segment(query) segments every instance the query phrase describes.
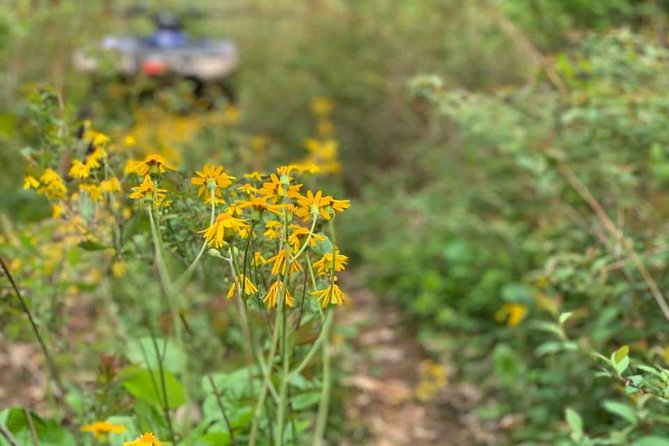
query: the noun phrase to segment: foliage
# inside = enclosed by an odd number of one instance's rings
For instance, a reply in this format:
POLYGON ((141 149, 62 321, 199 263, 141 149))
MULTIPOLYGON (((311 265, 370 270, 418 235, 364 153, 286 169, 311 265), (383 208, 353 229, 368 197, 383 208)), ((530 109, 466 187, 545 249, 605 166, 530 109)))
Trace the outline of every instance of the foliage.
MULTIPOLYGON (((52 208, 52 216, 6 233, 3 254, 12 259, 5 273, 22 288, 7 289, 7 300, 18 304, 3 311, 7 326, 20 328, 18 315, 51 323, 31 325, 50 367, 57 416, 47 422, 19 409, 6 409, 4 427, 17 439, 36 435, 43 444, 75 444, 72 434, 59 425, 65 419, 91 434, 98 444, 143 444, 161 438, 174 444, 303 443, 309 434, 319 441, 324 437, 332 383, 330 340, 334 308, 346 299, 338 284, 338 273, 346 268, 347 257, 340 253, 335 241, 334 217, 348 208, 350 202, 306 189, 297 176, 313 185, 317 176, 340 170, 330 117, 333 104, 323 97, 314 101, 314 115, 322 129, 311 141, 307 158, 266 174, 256 170, 233 178, 221 165, 206 164, 191 176, 175 167, 180 158, 162 129, 159 140, 146 141, 151 130, 135 127, 119 142, 85 124, 82 138, 78 138, 60 103, 51 90, 40 90, 31 99, 32 118, 40 137, 36 146, 22 150, 28 166, 23 188, 43 198, 39 205, 52 208), (109 321, 114 330, 98 333, 98 361, 87 355, 99 369, 92 387, 59 372, 82 354, 72 345, 69 359, 59 354, 63 347, 51 333, 69 329, 65 310, 70 304, 68 296, 88 300, 99 318, 109 321), (216 301, 230 312, 236 300, 237 316, 226 316, 209 310, 216 301), (175 417, 175 411, 198 407, 200 415, 175 417), (312 368, 314 358, 320 357, 321 374, 312 368), (225 350, 231 361, 217 360, 225 350), (162 152, 143 155, 149 147, 162 152), (52 295, 48 301, 38 297, 52 295)), ((227 141, 248 140, 237 128, 239 111, 229 107, 201 118, 219 119, 227 141)), ((189 138, 181 131, 175 132, 184 144, 189 138)), ((193 139, 197 129, 185 133, 193 139)))
POLYGON ((417 77, 409 86, 420 101, 428 101, 446 120, 438 142, 418 142, 406 164, 415 170, 396 174, 380 196, 372 190, 351 218, 361 226, 357 235, 368 241, 359 252, 370 271, 375 286, 392 295, 420 319, 430 321, 434 330, 448 328, 466 333, 467 349, 458 357, 463 377, 484 376, 491 367, 496 377, 487 384, 501 392, 498 402, 481 411, 483 417, 517 414, 513 440, 554 442, 565 438, 562 413, 571 406, 571 424, 576 426, 574 411, 578 411, 593 443, 629 444, 647 435, 665 435, 664 396, 655 397, 665 361, 662 327, 667 323, 655 300, 664 300, 652 289, 666 290, 666 222, 664 150, 669 144, 666 128, 668 53, 640 37, 622 32, 585 40, 577 50, 559 55, 553 67, 567 87, 564 95, 540 82, 522 88, 485 94, 447 88, 437 76, 417 77), (656 391, 645 395, 620 392, 614 381, 597 378, 592 352, 612 351, 624 343, 643 358, 631 377, 656 391), (482 364, 477 358, 493 346, 492 356, 482 364), (374 216, 387 221, 392 214, 392 224, 380 225, 374 216), (567 324, 571 336, 567 338, 561 326, 567 324))
MULTIPOLYGON (((8 283, 3 281, 0 322, 9 341, 35 339, 25 317, 28 309, 58 370, 82 370, 82 375, 52 377, 50 410, 38 413, 13 407, 0 411, 0 422, 23 444, 36 435, 41 444, 71 444, 75 435, 85 444, 151 444, 150 431, 162 440, 202 445, 247 442, 293 444, 337 438, 336 427, 325 428, 332 388, 331 317, 343 297, 336 278, 349 255, 370 286, 394 301, 416 324, 416 333, 435 356, 459 369, 457 378, 478 384, 490 398, 475 413, 507 427, 505 440, 512 444, 664 444, 667 433, 666 394, 669 361, 661 307, 666 289, 669 144, 666 116, 669 105, 669 52, 664 48, 667 4, 663 1, 451 0, 354 2, 333 0, 247 2, 250 13, 192 27, 197 34, 235 38, 243 50, 243 70, 239 79, 241 108, 216 99, 212 110, 199 109, 186 84, 164 89, 150 99, 142 98, 140 86, 121 83, 106 75, 92 80, 68 72, 66 62, 75 47, 94 45, 102 32, 136 30, 147 24, 119 21, 107 2, 62 0, 33 10, 33 2, 16 0, 0 7, 0 59, 8 67, 0 76, 0 110, 2 251, 27 303, 23 306, 8 283), (337 245, 331 218, 349 204, 317 191, 318 183, 337 196, 348 190, 361 203, 346 213, 337 245), (71 310, 86 307, 88 354, 82 351, 71 310), (89 123, 75 118, 84 109, 93 115, 89 123)), ((445 385, 445 375, 431 376, 418 394, 431 394, 445 385)))

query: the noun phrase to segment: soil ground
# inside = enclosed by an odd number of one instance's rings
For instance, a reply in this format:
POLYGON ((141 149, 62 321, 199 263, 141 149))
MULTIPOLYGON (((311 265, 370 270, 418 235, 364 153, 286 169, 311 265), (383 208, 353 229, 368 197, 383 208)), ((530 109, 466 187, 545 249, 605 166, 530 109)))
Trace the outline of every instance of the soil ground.
POLYGON ((347 350, 347 357, 353 357, 345 364, 346 374, 344 381, 349 393, 343 398, 347 422, 347 439, 342 442, 342 446, 350 446, 362 444, 384 446, 425 446, 430 445, 461 446, 495 444, 494 426, 484 425, 470 412, 482 398, 476 387, 470 384, 455 384, 446 382, 426 400, 416 398, 421 379, 421 363, 432 362, 414 335, 404 323, 401 311, 369 291, 361 284, 356 284, 356 278, 347 277, 350 294, 350 303, 342 314, 339 321, 340 326, 352 328, 355 335, 351 340, 353 355, 347 350))
MULTIPOLYGON (((360 277, 351 274, 345 278, 351 302, 340 311, 338 323, 342 336, 337 366, 344 388, 341 398, 344 410, 345 434, 340 446, 374 445, 379 446, 425 446, 430 445, 461 446, 496 444, 493 426, 482 424, 471 412, 482 399, 479 391, 474 385, 445 382, 426 399, 416 398, 421 381, 421 364, 427 362, 434 363, 406 324, 401 311, 365 288, 360 277)), ((22 406, 42 412, 49 410, 45 395, 44 361, 37 345, 33 343, 7 343, 0 332, 0 407, 22 406)), ((94 315, 85 315, 74 320, 92 320, 94 315)), ((78 327, 69 327, 71 332, 82 334, 78 327)))

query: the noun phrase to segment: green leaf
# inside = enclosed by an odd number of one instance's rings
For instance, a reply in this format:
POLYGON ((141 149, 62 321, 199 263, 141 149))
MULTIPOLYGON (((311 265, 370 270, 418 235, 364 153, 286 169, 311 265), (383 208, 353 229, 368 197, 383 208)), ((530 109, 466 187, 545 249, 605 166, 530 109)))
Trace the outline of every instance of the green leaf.
POLYGON ((523 377, 523 363, 514 350, 508 344, 500 344, 493 350, 493 363, 496 376, 505 384, 511 386, 519 384, 519 377, 523 377))
POLYGON ((206 434, 200 437, 200 439, 210 445, 215 446, 226 446, 231 444, 231 440, 230 436, 228 432, 218 431, 214 431, 206 434))
POLYGON ((293 410, 298 411, 304 410, 310 407, 316 405, 320 401, 321 397, 321 392, 317 390, 313 390, 315 391, 306 392, 299 394, 293 396, 292 400, 293 410))
POLYGON ((559 322, 562 326, 568 319, 570 319, 573 314, 572 312, 564 312, 566 313, 561 313, 559 317, 559 322))
POLYGON ((176 373, 181 372, 181 366, 183 363, 183 353, 174 342, 160 338, 156 338, 154 343, 151 337, 145 337, 138 339, 133 339, 129 345, 126 354, 131 363, 145 367, 154 370, 159 370, 159 356, 162 356, 163 368, 171 372, 176 373), (156 345, 158 350, 156 354, 156 345))
POLYGON ((557 353, 561 351, 573 351, 578 349, 578 345, 574 342, 549 341, 542 344, 534 351, 537 356, 543 356, 545 355, 557 353))
POLYGON ((617 415, 626 420, 632 424, 636 425, 638 421, 637 415, 634 408, 622 403, 610 400, 603 401, 603 407, 609 412, 615 415, 617 415))
POLYGON ((629 351, 629 347, 626 345, 621 347, 612 354, 612 361, 617 364, 617 363, 621 362, 624 358, 628 356, 629 351))
POLYGON ((669 446, 669 439, 664 437, 656 436, 646 436, 639 439, 632 445, 634 446, 669 446))
POLYGON ((629 357, 625 356, 627 357, 622 358, 622 360, 616 364, 616 370, 620 376, 628 367, 630 362, 629 357))
MULTIPOLYGON (((123 369, 120 374, 124 386, 128 392, 136 398, 147 402, 158 408, 162 408, 165 404, 163 392, 163 384, 161 381, 159 371, 139 368, 134 366, 123 369)), ((172 372, 164 370, 164 385, 167 395, 167 406, 171 409, 177 408, 185 402, 185 392, 183 387, 172 372)))
POLYGON ((580 441, 583 437, 583 423, 581 418, 579 414, 575 411, 570 408, 565 408, 565 417, 568 424, 571 429, 571 436, 574 441, 580 441))
POLYGON ((640 365, 635 366, 637 370, 638 369, 644 371, 658 377, 658 378, 662 379, 663 377, 661 373, 656 369, 654 367, 648 366, 642 364, 640 365))
POLYGON ((79 247, 87 251, 98 251, 108 249, 109 247, 100 244, 94 241, 90 240, 84 240, 78 244, 79 247))
POLYGON ((564 334, 561 327, 554 323, 543 321, 533 321, 528 325, 533 329, 543 331, 554 334, 561 339, 564 337, 564 334))
MULTIPOLYGON (((29 412, 33 426, 39 440, 40 446, 67 446, 76 444, 74 438, 70 432, 53 421, 49 420, 45 420, 33 413, 29 412)), ((21 445, 28 445, 33 444, 26 414, 24 410, 20 408, 10 408, 0 412, 0 424, 3 424, 13 435, 21 445)))

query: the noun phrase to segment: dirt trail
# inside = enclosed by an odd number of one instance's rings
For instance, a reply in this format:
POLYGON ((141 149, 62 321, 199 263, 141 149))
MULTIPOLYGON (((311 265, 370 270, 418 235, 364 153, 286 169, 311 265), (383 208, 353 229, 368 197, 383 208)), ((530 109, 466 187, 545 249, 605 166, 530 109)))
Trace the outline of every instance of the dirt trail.
POLYGON ((426 381, 425 374, 420 372, 428 364, 435 364, 403 323, 401 312, 395 307, 380 299, 364 287, 359 278, 347 277, 348 288, 352 303, 343 311, 338 323, 356 333, 349 343, 353 352, 346 350, 345 381, 347 392, 344 402, 347 424, 347 435, 341 445, 416 446, 439 445, 451 446, 487 444, 494 444, 494 437, 489 426, 484 426, 470 413, 482 397, 475 386, 442 382, 436 387, 432 384, 431 397, 423 401, 417 397, 420 383, 426 381))

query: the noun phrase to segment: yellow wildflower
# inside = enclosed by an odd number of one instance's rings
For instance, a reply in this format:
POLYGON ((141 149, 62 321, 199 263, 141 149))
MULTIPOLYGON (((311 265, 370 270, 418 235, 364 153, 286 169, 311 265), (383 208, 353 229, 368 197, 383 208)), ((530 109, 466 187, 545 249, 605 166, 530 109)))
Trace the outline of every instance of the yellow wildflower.
MULTIPOLYGON (((258 291, 254 284, 243 274, 240 274, 238 277, 239 282, 244 294, 248 295, 252 295, 258 291)), ((233 281, 228 291, 226 297, 229 299, 235 296, 235 293, 237 281, 233 281)))
POLYGON ((90 168, 79 160, 74 160, 71 167, 69 171, 70 176, 74 178, 84 179, 90 176, 90 168))
POLYGON ((509 327, 513 327, 519 324, 524 318, 527 312, 527 306, 522 304, 516 303, 506 303, 496 312, 495 317, 496 320, 501 323, 506 321, 506 323, 509 327))
POLYGON ((271 198, 276 203, 279 199, 283 199, 284 197, 293 198, 297 198, 299 195, 299 191, 302 185, 301 184, 291 185, 292 178, 287 175, 277 176, 277 174, 271 174, 270 181, 264 183, 258 192, 262 195, 269 199, 271 198))
POLYGON ((233 216, 234 209, 229 209, 219 214, 213 224, 205 230, 199 231, 203 236, 209 246, 213 246, 215 248, 221 248, 224 244, 225 230, 228 229, 240 235, 245 231, 246 226, 242 220, 233 216))
POLYGON ((139 176, 144 176, 150 173, 164 173, 168 170, 174 170, 174 168, 169 164, 165 158, 159 154, 150 154, 142 161, 140 161, 135 164, 135 171, 139 176))
POLYGON ((339 305, 344 302, 345 296, 336 283, 336 277, 335 280, 331 282, 329 286, 323 290, 314 291, 310 294, 315 296, 321 304, 323 308, 327 307, 330 304, 339 305))
POLYGON ((94 151, 86 157, 86 166, 91 169, 100 167, 100 163, 99 161, 107 156, 107 152, 101 147, 96 147, 94 151))
MULTIPOLYGON (((277 254, 267 261, 274 263, 271 270, 271 274, 275 275, 278 274, 286 274, 286 269, 288 264, 287 253, 285 249, 281 249, 277 254)), ((299 262, 293 261, 290 265, 290 273, 298 272, 303 270, 299 262)))
POLYGON ((248 184, 241 185, 237 187, 237 190, 243 193, 248 195, 252 195, 259 191, 259 190, 250 183, 246 183, 248 184))
POLYGON ((343 271, 346 267, 348 257, 339 253, 339 250, 337 249, 334 255, 334 260, 331 252, 323 255, 323 257, 314 263, 313 266, 316 270, 318 274, 323 275, 330 275, 332 272, 333 262, 334 264, 334 271, 337 272, 343 271))
POLYGON ((448 372, 444 366, 439 363, 428 359, 429 360, 423 360, 419 365, 419 382, 415 390, 416 398, 420 401, 424 402, 429 400, 436 396, 448 383, 448 372))
POLYGON ((105 180, 101 181, 100 186, 101 190, 108 193, 119 191, 121 190, 120 182, 119 181, 116 177, 112 177, 112 178, 105 180))
MULTIPOLYGON (((291 233, 288 238, 288 241, 291 246, 296 249, 299 249, 301 244, 300 237, 306 237, 310 233, 309 229, 303 226, 293 224, 291 227, 291 233)), ((313 233, 309 242, 310 246, 314 246, 320 241, 324 241, 328 238, 323 235, 317 233, 313 233)))
POLYGON ((103 197, 103 191, 101 187, 97 185, 93 184, 80 184, 79 187, 80 190, 86 192, 92 201, 97 202, 101 201, 103 197))
POLYGON ((118 278, 123 276, 125 275, 127 271, 127 267, 125 262, 121 261, 118 261, 111 264, 111 271, 113 276, 118 278))
POLYGON ((296 169, 299 173, 314 174, 320 173, 323 169, 319 166, 316 164, 312 162, 303 162, 299 164, 296 164, 296 169))
POLYGON ((338 212, 342 212, 350 207, 350 200, 337 200, 330 196, 327 196, 323 198, 326 201, 327 205, 331 207, 333 211, 338 212))
POLYGON ((128 159, 125 164, 123 171, 125 175, 132 173, 137 173, 138 169, 138 167, 142 162, 140 161, 128 159))
POLYGON ((62 181, 62 180, 59 174, 52 169, 51 168, 47 168, 44 172, 40 178, 40 182, 47 184, 58 181, 62 181))
POLYGON ((123 145, 126 146, 131 147, 136 145, 137 144, 136 140, 134 136, 129 134, 130 135, 126 135, 123 141, 123 145))
POLYGON ((254 151, 261 152, 265 150, 269 142, 269 138, 265 135, 257 135, 252 138, 250 142, 250 146, 254 151))
MULTIPOLYGON (((277 173, 279 177, 286 176, 290 176, 293 172, 297 170, 297 166, 294 164, 290 164, 288 165, 284 165, 280 166, 276 169, 276 173, 277 173)), ((288 179, 292 180, 292 177, 288 179)))
POLYGON ((135 440, 123 443, 123 446, 162 446, 162 444, 153 434, 149 432, 150 433, 145 433, 135 440))
POLYGON ((320 119, 318 122, 317 127, 317 131, 319 135, 326 136, 332 136, 334 132, 334 124, 328 119, 320 119))
POLYGON ((265 223, 266 229, 263 236, 269 240, 273 240, 279 237, 279 232, 283 226, 282 222, 275 220, 270 220, 265 223))
POLYGON ((51 168, 47 168, 40 178, 40 182, 42 183, 42 187, 38 191, 45 194, 51 198, 55 199, 65 197, 67 190, 63 181, 59 174, 52 169, 51 168))
POLYGON ((126 429, 123 425, 119 425, 111 423, 107 421, 96 421, 96 422, 89 424, 84 425, 80 428, 82 432, 88 432, 92 434, 96 439, 105 439, 109 434, 114 433, 122 433, 126 431, 126 429))
POLYGON ((263 175, 262 173, 257 171, 254 171, 243 175, 245 176, 244 177, 251 180, 260 181, 262 180, 263 175))
POLYGON ((138 200, 143 199, 155 200, 159 205, 165 197, 166 189, 158 188, 154 183, 150 176, 145 175, 142 182, 139 186, 131 188, 133 192, 128 196, 132 199, 138 200))
POLYGON ((196 171, 196 176, 191 178, 191 185, 199 186, 198 197, 204 195, 205 199, 210 202, 210 190, 214 189, 215 193, 214 194, 217 198, 221 197, 221 193, 220 189, 228 187, 235 178, 226 174, 222 166, 215 166, 210 164, 206 164, 202 171, 196 171))
POLYGON ((254 266, 260 266, 265 264, 269 261, 259 252, 257 250, 254 254, 254 257, 253 262, 254 266))
POLYGON ((32 188, 37 189, 40 185, 39 181, 32 176, 26 176, 24 179, 24 183, 23 188, 26 189, 30 189, 32 188))
MULTIPOLYGON (((277 280, 271 285, 263 299, 263 301, 269 309, 276 307, 280 293, 283 288, 283 281, 277 280)), ((294 307, 294 300, 287 287, 286 286, 285 293, 285 304, 290 307, 294 307)))
POLYGON ((52 206, 52 210, 53 214, 52 215, 53 219, 58 219, 64 212, 64 207, 62 203, 57 203, 52 206))
POLYGON ((239 201, 236 205, 239 209, 252 208, 255 210, 260 211, 266 210, 275 214, 280 215, 282 209, 282 205, 278 204, 269 204, 267 201, 267 197, 253 197, 248 200, 243 200, 239 201))
POLYGON ((96 147, 103 146, 109 143, 109 138, 105 135, 104 134, 99 132, 91 131, 92 137, 93 135, 92 141, 94 146, 96 147))
POLYGON ((241 112, 240 108, 234 105, 228 105, 223 112, 222 118, 223 124, 229 125, 233 125, 237 124, 240 120, 241 116, 241 112))
POLYGON ((320 214, 321 217, 326 220, 330 219, 330 215, 325 208, 328 202, 322 195, 322 191, 317 191, 315 195, 312 191, 307 191, 306 196, 299 195, 297 198, 298 207, 295 212, 298 217, 305 218, 309 216, 313 218, 320 214))
POLYGON ((332 100, 328 98, 324 97, 314 97, 311 102, 311 110, 314 115, 321 117, 329 115, 333 109, 334 105, 332 100))

